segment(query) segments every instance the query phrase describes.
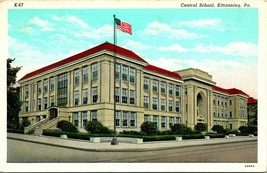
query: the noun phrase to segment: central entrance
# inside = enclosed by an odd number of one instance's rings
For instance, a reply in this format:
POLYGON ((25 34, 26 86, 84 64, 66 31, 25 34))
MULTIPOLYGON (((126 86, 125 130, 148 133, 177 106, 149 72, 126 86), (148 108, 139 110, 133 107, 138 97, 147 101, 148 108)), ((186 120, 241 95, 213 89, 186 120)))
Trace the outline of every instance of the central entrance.
POLYGON ((197 94, 197 116, 196 114, 197 118, 197 123, 203 123, 205 122, 205 118, 207 111, 206 113, 207 106, 207 102, 206 104, 205 99, 206 101, 205 96, 203 92, 201 92, 197 94))

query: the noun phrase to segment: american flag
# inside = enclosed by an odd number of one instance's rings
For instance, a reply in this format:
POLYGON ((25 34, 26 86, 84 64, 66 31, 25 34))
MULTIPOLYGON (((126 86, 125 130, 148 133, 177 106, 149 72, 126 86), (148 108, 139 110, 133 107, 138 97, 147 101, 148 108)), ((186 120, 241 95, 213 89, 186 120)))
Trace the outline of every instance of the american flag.
POLYGON ((128 34, 132 35, 132 29, 131 25, 125 22, 121 21, 120 25, 117 25, 117 29, 118 29, 126 33, 130 33, 128 34))

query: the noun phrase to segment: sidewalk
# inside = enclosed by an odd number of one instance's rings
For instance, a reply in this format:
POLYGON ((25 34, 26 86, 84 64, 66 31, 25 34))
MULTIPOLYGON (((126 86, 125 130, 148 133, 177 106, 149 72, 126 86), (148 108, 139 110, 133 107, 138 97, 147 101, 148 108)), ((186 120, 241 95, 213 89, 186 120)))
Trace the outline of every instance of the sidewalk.
POLYGON ((177 141, 165 141, 149 142, 145 142, 141 144, 121 143, 118 145, 112 145, 109 143, 92 143, 88 140, 89 141, 83 140, 70 139, 57 138, 59 137, 39 136, 27 135, 23 134, 7 133, 7 138, 12 139, 30 142, 48 145, 68 148, 82 150, 86 151, 105 152, 122 152, 151 151, 169 149, 189 147, 192 146, 215 145, 217 144, 232 143, 252 141, 257 141, 257 137, 240 136, 232 137, 228 139, 224 138, 218 138, 206 140, 207 139, 197 139, 177 141))

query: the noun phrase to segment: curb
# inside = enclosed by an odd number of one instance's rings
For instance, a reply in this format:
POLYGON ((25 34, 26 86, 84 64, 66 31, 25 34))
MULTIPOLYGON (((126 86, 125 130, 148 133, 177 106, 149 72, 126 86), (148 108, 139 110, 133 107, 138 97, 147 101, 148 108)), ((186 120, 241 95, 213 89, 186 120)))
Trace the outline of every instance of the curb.
MULTIPOLYGON (((181 148, 185 148, 199 146, 205 146, 214 145, 227 144, 245 142, 250 142, 257 141, 257 138, 255 139, 248 140, 232 141, 219 142, 215 143, 199 144, 195 144, 179 146, 158 147, 156 148, 140 148, 122 149, 98 149, 86 148, 70 146, 62 145, 51 143, 39 141, 31 140, 27 139, 23 139, 14 137, 8 137, 6 138, 16 140, 34 143, 38 144, 42 144, 51 146, 60 147, 71 149, 79 150, 83 151, 102 152, 140 152, 153 151, 164 150, 181 148)), ((81 142, 83 142, 82 140, 81 142)))

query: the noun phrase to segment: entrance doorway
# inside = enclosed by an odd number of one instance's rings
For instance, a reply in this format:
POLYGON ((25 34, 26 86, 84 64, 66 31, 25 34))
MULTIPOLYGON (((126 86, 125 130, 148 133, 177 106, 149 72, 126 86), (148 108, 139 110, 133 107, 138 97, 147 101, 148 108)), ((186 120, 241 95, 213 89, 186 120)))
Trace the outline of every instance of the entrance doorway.
POLYGON ((50 108, 49 111, 49 119, 51 120, 57 117, 58 112, 57 108, 50 108))

